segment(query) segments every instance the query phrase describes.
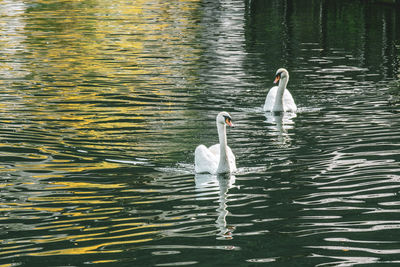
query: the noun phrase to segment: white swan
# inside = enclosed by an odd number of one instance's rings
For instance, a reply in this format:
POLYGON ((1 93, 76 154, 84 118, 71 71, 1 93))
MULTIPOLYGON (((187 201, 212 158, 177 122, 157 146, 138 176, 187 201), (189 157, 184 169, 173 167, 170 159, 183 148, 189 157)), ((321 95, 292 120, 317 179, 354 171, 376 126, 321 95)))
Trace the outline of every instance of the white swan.
POLYGON ((287 84, 289 80, 289 74, 287 70, 283 68, 277 70, 274 82, 276 84, 279 80, 279 85, 271 88, 267 95, 263 109, 264 111, 279 112, 294 112, 298 109, 291 94, 288 89, 286 89, 287 84))
POLYGON ((226 133, 226 125, 233 127, 231 116, 226 112, 220 112, 216 118, 216 123, 218 131, 219 143, 214 145, 209 148, 203 145, 196 146, 195 155, 195 173, 209 173, 213 174, 230 173, 236 171, 236 166, 235 157, 231 149, 227 144, 226 133))

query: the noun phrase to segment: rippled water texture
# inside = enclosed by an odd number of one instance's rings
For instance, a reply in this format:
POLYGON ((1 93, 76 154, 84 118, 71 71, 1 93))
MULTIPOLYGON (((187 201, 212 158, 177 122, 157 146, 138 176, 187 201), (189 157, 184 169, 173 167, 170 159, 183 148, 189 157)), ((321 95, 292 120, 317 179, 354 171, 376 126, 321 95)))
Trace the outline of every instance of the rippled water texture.
POLYGON ((370 1, 249 1, 202 1, 192 0, 170 1, 102 1, 2 0, 0 6, 0 266, 174 266, 178 265, 217 266, 339 266, 400 264, 400 144, 400 85, 400 19, 398 6, 370 1), (193 153, 198 144, 211 145, 218 142, 214 116, 221 110, 229 111, 237 128, 228 129, 228 142, 236 156, 238 173, 221 177, 194 174, 193 153), (278 67, 286 67, 290 73, 289 88, 299 108, 296 114, 269 114, 262 111, 264 100, 278 67))

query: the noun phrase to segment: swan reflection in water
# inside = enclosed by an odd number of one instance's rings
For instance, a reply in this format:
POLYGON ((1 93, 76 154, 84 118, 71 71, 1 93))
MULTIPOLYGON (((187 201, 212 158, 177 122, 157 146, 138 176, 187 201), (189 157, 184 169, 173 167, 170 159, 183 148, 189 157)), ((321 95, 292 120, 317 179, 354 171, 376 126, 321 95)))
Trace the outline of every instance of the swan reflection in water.
POLYGON ((281 145, 286 145, 290 143, 291 139, 287 131, 294 128, 294 123, 293 119, 296 118, 296 113, 286 112, 266 112, 265 115, 267 124, 268 124, 267 128, 270 130, 269 133, 270 134, 277 137, 277 143, 281 145))
POLYGON ((216 220, 216 226, 218 230, 217 239, 232 239, 232 234, 234 230, 234 226, 228 226, 227 223, 226 218, 229 212, 228 209, 228 190, 233 187, 236 179, 234 175, 230 174, 221 174, 217 175, 205 174, 195 174, 195 188, 197 195, 197 199, 202 200, 208 200, 214 196, 216 191, 218 191, 218 201, 219 205, 217 209, 216 209, 218 216, 216 220))

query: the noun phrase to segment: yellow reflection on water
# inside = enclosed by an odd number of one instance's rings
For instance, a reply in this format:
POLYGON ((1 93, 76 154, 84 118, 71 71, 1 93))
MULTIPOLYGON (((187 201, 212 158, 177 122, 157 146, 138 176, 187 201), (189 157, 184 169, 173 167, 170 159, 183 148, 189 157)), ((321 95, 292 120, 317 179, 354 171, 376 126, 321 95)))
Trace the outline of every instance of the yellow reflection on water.
MULTIPOLYGON (((137 222, 141 217, 119 218, 117 214, 124 212, 124 207, 119 205, 118 201, 127 200, 135 201, 129 205, 152 203, 139 198, 142 193, 159 192, 154 190, 122 191, 129 186, 123 183, 74 182, 65 174, 90 173, 96 176, 97 170, 119 169, 122 162, 109 162, 114 157, 133 157, 148 159, 141 154, 164 154, 160 149, 160 143, 149 139, 150 133, 164 134, 163 125, 174 123, 170 118, 181 118, 186 117, 181 98, 185 96, 193 71, 191 66, 196 65, 202 51, 193 44, 199 27, 193 15, 201 4, 199 0, 176 1, 146 0, 130 1, 120 0, 90 1, 58 1, 38 0, 28 7, 27 1, 15 0, 21 7, 10 25, 6 15, 0 17, 0 58, 4 63, 0 68, 0 76, 8 78, 0 82, 8 99, 0 103, 0 113, 4 114, 3 124, 11 125, 8 133, 16 142, 0 143, 2 150, 11 152, 6 155, 20 159, 7 166, 0 167, 0 172, 15 172, 21 176, 19 182, 1 184, 0 188, 24 186, 32 190, 33 194, 24 194, 21 201, 0 203, 2 211, 15 214, 21 222, 26 218, 42 218, 42 214, 50 213, 55 220, 28 224, 35 233, 23 239, 0 240, 17 253, 28 256, 73 255, 123 251, 112 247, 152 241, 160 233, 159 228, 168 227, 172 224, 153 224, 137 222), (66 242, 72 247, 37 252, 13 246, 19 242, 34 244, 33 250, 41 249, 43 244, 51 245, 56 242, 66 242), (59 178, 54 182, 45 182, 50 178, 59 178), (133 191, 133 195, 117 195, 133 191), (141 155, 132 155, 131 150, 141 155)), ((99 260, 92 263, 108 263, 99 260)), ((4 7, 0 5, 0 13, 4 7)))
MULTIPOLYGON (((124 208, 120 208, 118 209, 113 211, 101 210, 100 211, 92 210, 92 212, 96 214, 98 216, 105 215, 116 214, 120 212, 124 208)), ((74 212, 66 212, 62 215, 77 217, 86 216, 93 216, 93 214, 92 213, 74 212)))
MULTIPOLYGON (((76 239, 76 242, 81 242, 97 240, 99 239, 104 240, 113 239, 126 238, 130 237, 129 238, 143 235, 154 234, 158 233, 158 231, 148 231, 146 232, 142 232, 129 234, 117 236, 112 236, 97 238, 86 238, 76 239)), ((153 227, 153 226, 154 225, 150 226, 153 227)), ((154 226, 155 228, 155 225, 154 226)))
POLYGON ((69 189, 88 188, 107 189, 112 189, 125 187, 127 185, 119 183, 115 184, 112 183, 108 184, 91 183, 85 182, 75 182, 64 181, 60 182, 52 182, 50 187, 46 189, 69 189))
MULTIPOLYGON (((109 138, 113 140, 112 146, 122 149, 129 148, 136 151, 160 150, 158 145, 147 141, 146 135, 133 139, 124 134, 120 134, 121 129, 135 128, 138 132, 150 129, 160 131, 160 124, 155 125, 147 118, 154 115, 154 106, 158 107, 157 114, 170 114, 178 118, 183 116, 184 109, 173 108, 179 104, 173 96, 174 90, 184 87, 192 70, 190 66, 195 65, 201 54, 201 50, 194 45, 187 45, 195 42, 199 27, 194 17, 201 2, 197 0, 180 1, 142 0, 132 2, 121 0, 96 2, 78 1, 64 1, 58 2, 42 0, 35 1, 35 5, 29 6, 23 1, 14 0, 20 7, 14 18, 12 26, 8 26, 6 18, 0 18, 0 25, 7 25, 0 32, 0 54, 7 54, 0 72, 16 82, 7 83, 11 88, 5 87, 15 99, 0 103, 0 112, 4 112, 10 123, 17 121, 22 133, 29 127, 31 120, 40 129, 51 135, 51 143, 35 144, 28 142, 23 146, 34 146, 44 153, 28 156, 34 159, 43 160, 39 163, 19 163, 15 169, 47 170, 54 169, 57 159, 45 157, 49 155, 70 156, 61 148, 70 147, 71 139, 79 149, 91 149, 107 153, 110 148, 109 138), (113 99, 107 99, 104 95, 113 95, 120 96, 116 106, 113 99), (16 90, 21 86, 25 90, 16 90)), ((119 166, 94 161, 87 165, 77 164, 64 167, 68 162, 57 163, 57 169, 61 171, 79 171, 91 169, 110 168, 119 166)), ((7 146, 21 146, 16 143, 7 146)), ((84 159, 86 155, 80 154, 80 158, 84 159)))
POLYGON ((98 264, 109 263, 116 262, 119 260, 99 260, 97 261, 91 261, 92 264, 98 264))
MULTIPOLYGON (((54 170, 54 167, 57 167, 58 172, 64 171, 73 172, 79 173, 78 172, 94 170, 101 169, 108 169, 116 168, 120 166, 118 163, 113 163, 108 161, 104 161, 92 163, 87 163, 85 164, 77 162, 78 163, 67 161, 62 161, 65 163, 60 165, 60 161, 46 160, 48 161, 34 162, 20 162, 15 164, 14 166, 21 169, 25 168, 29 168, 31 170, 45 170, 47 169, 54 170)), ((62 174, 56 173, 56 175, 60 176, 62 174)), ((59 152, 54 151, 55 155, 59 152)), ((35 175, 41 178, 39 174, 35 175)), ((44 174, 44 176, 48 176, 48 174, 44 174)))
POLYGON ((60 212, 64 209, 62 208, 56 208, 44 207, 40 207, 30 206, 25 203, 6 203, 2 202, 1 201, 0 206, 7 206, 3 208, 0 208, 0 211, 16 211, 33 210, 37 211, 56 212, 60 212))
MULTIPOLYGON (((74 240, 74 244, 78 247, 73 248, 54 250, 41 252, 29 253, 28 255, 36 256, 55 255, 66 255, 85 254, 106 252, 108 253, 117 252, 121 252, 121 250, 104 250, 105 247, 116 245, 122 245, 140 243, 154 240, 151 238, 131 240, 125 240, 103 243, 95 245, 89 246, 82 246, 81 243, 88 241, 95 241, 111 239, 129 238, 146 235, 154 235, 160 232, 158 231, 146 231, 144 232, 140 232, 122 235, 112 236, 104 236, 104 232, 90 234, 80 235, 72 235, 61 237, 46 238, 40 239, 32 240, 32 242, 37 243, 43 243, 58 242, 64 240, 74 240)), ((128 229, 124 229, 123 231, 129 231, 135 229, 154 227, 167 226, 171 224, 152 224, 150 225, 145 225, 128 229)), ((120 229, 116 231, 112 231, 109 233, 116 233, 121 231, 120 229)))
POLYGON ((117 241, 115 242, 103 243, 91 246, 65 249, 53 250, 48 251, 31 253, 27 253, 27 255, 32 256, 40 256, 61 255, 80 255, 84 254, 103 253, 116 253, 124 251, 120 249, 108 250, 103 249, 108 246, 119 245, 134 244, 152 241, 153 239, 149 238, 147 239, 134 240, 124 241, 117 241))
POLYGON ((43 226, 38 226, 34 228, 37 230, 42 230, 57 229, 67 227, 71 227, 74 225, 72 224, 59 224, 55 225, 51 225, 43 226))
POLYGON ((32 197, 28 198, 29 201, 36 202, 50 202, 54 204, 56 203, 58 204, 62 203, 69 204, 102 204, 113 203, 116 201, 110 200, 103 200, 108 198, 112 198, 112 196, 111 195, 105 196, 101 196, 95 195, 97 196, 82 197, 84 196, 68 197, 32 197))

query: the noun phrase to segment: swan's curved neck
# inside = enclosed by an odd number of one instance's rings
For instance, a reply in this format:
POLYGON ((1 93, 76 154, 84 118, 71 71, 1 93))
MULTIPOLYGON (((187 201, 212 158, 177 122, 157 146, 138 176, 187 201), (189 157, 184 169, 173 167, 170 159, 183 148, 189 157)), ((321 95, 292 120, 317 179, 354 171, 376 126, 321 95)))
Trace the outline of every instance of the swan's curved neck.
POLYGON ((227 153, 227 147, 226 130, 226 126, 225 124, 217 123, 218 134, 219 138, 220 150, 220 157, 219 164, 217 169, 217 173, 226 173, 230 171, 230 168, 227 153))
POLYGON ((288 78, 286 77, 284 78, 283 78, 279 81, 279 85, 278 88, 274 105, 273 110, 273 111, 280 112, 284 111, 283 106, 283 95, 286 88, 288 82, 288 78))

